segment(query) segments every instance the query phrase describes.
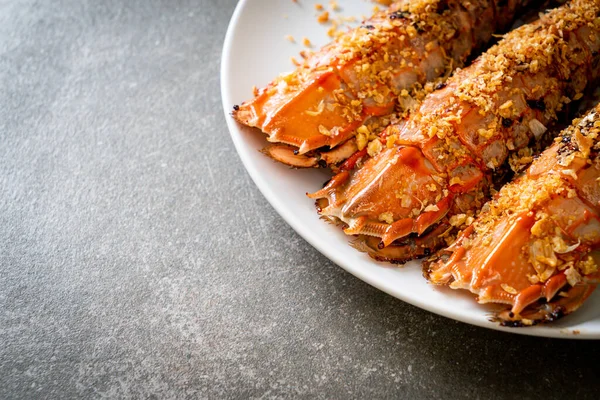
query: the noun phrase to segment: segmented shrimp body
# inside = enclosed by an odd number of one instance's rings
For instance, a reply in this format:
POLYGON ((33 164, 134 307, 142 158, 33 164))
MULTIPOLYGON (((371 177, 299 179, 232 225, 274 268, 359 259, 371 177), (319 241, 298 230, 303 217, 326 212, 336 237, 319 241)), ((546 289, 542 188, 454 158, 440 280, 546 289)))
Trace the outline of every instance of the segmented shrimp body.
POLYGON ((496 313, 493 318, 507 325, 528 325, 552 320, 576 310, 594 289, 600 275, 599 271, 600 253, 594 251, 600 250, 600 105, 571 127, 567 128, 545 152, 532 164, 524 175, 502 189, 493 201, 486 205, 483 212, 474 223, 464 230, 455 244, 445 250, 433 261, 426 263, 425 273, 432 283, 444 284, 456 289, 465 289, 477 294, 479 303, 499 303, 509 305, 508 309, 496 313))
POLYGON ((495 31, 508 27, 518 9, 530 0, 403 0, 394 3, 388 10, 378 13, 359 27, 343 35, 308 58, 293 73, 281 76, 256 93, 255 98, 234 108, 233 117, 244 125, 260 128, 275 145, 267 147, 264 152, 277 160, 296 167, 312 167, 338 164, 366 146, 367 141, 391 122, 415 108, 421 98, 444 80, 455 67, 461 66, 472 51, 486 43, 495 31), (349 140, 358 134, 358 140, 349 140))
POLYGON ((565 106, 581 97, 586 86, 595 79, 599 72, 596 65, 600 48, 600 1, 576 0, 541 16, 539 20, 510 32, 495 46, 482 55, 470 66, 455 73, 443 87, 429 95, 408 121, 388 127, 384 133, 379 153, 371 158, 365 157, 363 163, 354 159, 321 190, 308 196, 317 200, 321 215, 344 224, 346 234, 359 236, 355 245, 377 259, 398 262, 429 254, 444 244, 455 230, 470 221, 488 198, 494 174, 503 173, 509 163, 516 169, 531 162, 530 143, 541 136, 565 106))

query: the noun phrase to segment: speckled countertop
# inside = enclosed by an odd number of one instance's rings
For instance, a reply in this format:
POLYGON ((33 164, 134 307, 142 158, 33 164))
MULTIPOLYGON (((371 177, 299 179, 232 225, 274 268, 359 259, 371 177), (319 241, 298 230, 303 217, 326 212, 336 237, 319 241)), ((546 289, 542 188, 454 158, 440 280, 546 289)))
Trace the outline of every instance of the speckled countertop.
POLYGON ((236 0, 0 0, 0 398, 252 398, 289 397, 320 398, 525 398, 599 398, 600 343, 523 337, 476 328, 430 314, 393 298, 356 279, 320 255, 289 228, 263 198, 246 173, 229 139, 221 107, 218 75, 222 40, 236 0))

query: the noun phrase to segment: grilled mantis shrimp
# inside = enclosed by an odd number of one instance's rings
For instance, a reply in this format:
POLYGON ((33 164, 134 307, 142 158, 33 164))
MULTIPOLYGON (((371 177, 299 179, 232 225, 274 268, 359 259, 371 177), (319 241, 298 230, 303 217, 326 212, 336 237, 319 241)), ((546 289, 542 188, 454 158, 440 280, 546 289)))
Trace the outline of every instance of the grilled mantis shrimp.
POLYGON ((534 161, 525 174, 501 189, 495 199, 486 205, 481 215, 463 231, 455 243, 426 264, 425 273, 432 283, 448 285, 455 289, 465 289, 477 294, 479 303, 500 303, 508 305, 509 309, 496 313, 493 319, 510 326, 529 325, 553 320, 576 310, 592 292, 600 277, 599 269, 600 253, 594 251, 600 250, 600 105, 562 132, 553 145, 534 161))
POLYGON ((428 255, 447 243, 461 226, 469 222, 489 197, 494 175, 506 172, 508 163, 516 170, 532 161, 529 145, 542 135, 568 103, 583 96, 583 90, 597 77, 600 45, 600 0, 573 0, 568 4, 543 14, 538 21, 523 26, 505 35, 502 40, 474 61, 472 65, 457 72, 438 90, 430 94, 408 120, 389 126, 382 135, 382 140, 373 142, 378 154, 370 158, 359 153, 349 159, 323 189, 311 194, 324 218, 343 224, 347 235, 358 235, 354 245, 379 260, 399 262, 428 255))
POLYGON ((530 0, 402 0, 394 3, 385 11, 378 13, 359 27, 343 35, 304 61, 293 73, 281 76, 256 93, 254 99, 234 107, 233 116, 237 121, 247 126, 260 128, 274 144, 265 148, 264 152, 276 160, 297 167, 335 166, 365 146, 368 136, 380 131, 391 122, 413 110, 424 95, 440 84, 456 67, 461 66, 472 52, 489 41, 493 33, 509 26, 518 9, 530 0), (362 134, 358 141, 353 139, 357 132, 362 134))

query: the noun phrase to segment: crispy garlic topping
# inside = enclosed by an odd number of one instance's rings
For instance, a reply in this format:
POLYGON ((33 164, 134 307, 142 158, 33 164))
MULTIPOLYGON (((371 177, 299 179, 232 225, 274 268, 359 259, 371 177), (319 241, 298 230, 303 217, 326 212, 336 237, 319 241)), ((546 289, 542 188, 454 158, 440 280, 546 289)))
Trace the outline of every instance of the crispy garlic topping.
MULTIPOLYGON (((516 6, 498 5, 499 1, 480 0, 402 0, 393 3, 389 8, 376 14, 359 27, 340 35, 331 43, 316 53, 304 53, 305 61, 292 73, 280 76, 267 90, 270 97, 281 96, 298 91, 309 82, 328 72, 337 71, 345 84, 333 91, 334 102, 324 105, 332 110, 337 110, 349 123, 364 119, 364 114, 380 116, 366 120, 364 126, 369 132, 363 132, 358 143, 359 150, 366 147, 369 141, 375 140, 386 126, 403 118, 416 109, 425 96, 441 86, 454 69, 463 63, 472 48, 482 46, 497 29, 503 29, 508 17, 495 15, 516 6), (364 110, 367 106, 371 109, 388 109, 393 102, 393 112, 382 114, 364 110)), ((324 135, 335 136, 336 131, 319 132, 324 135)), ((305 111, 313 115, 318 109, 305 111)), ((527 3, 521 0, 516 3, 527 3)))
POLYGON ((582 97, 582 92, 590 79, 591 58, 590 49, 598 39, 600 20, 597 16, 600 7, 597 1, 575 0, 566 5, 541 15, 539 21, 525 25, 505 35, 501 41, 478 58, 468 70, 457 70, 454 75, 447 83, 454 95, 445 97, 432 111, 418 114, 410 122, 420 127, 423 139, 436 137, 448 143, 438 157, 452 159, 462 159, 470 153, 479 158, 484 167, 494 169, 501 165, 512 151, 511 165, 515 170, 531 162, 532 151, 526 148, 530 138, 538 139, 547 129, 545 125, 557 119, 557 114, 567 104, 582 97), (455 145, 457 133, 472 117, 469 110, 474 110, 485 123, 475 134, 460 138, 464 145, 455 145), (499 147, 498 156, 485 158, 480 149, 495 142, 499 147))
MULTIPOLYGON (((600 190, 600 181, 580 183, 579 178, 584 170, 591 169, 596 172, 594 176, 600 176, 600 105, 565 130, 556 138, 554 147, 548 150, 532 166, 525 175, 513 183, 504 186, 493 201, 488 203, 480 216, 473 225, 475 234, 490 241, 498 220, 506 216, 527 214, 535 218, 531 230, 533 240, 530 246, 522 251, 528 251, 530 260, 537 274, 528 277, 532 283, 545 282, 558 271, 564 271, 570 284, 573 285, 581 281, 582 277, 596 272, 598 268, 592 257, 586 254, 597 240, 598 232, 579 233, 577 241, 557 226, 557 218, 562 218, 561 214, 575 212, 562 209, 569 199, 575 199, 585 195, 585 191, 600 190), (573 252, 581 246, 580 252, 573 252)), ((574 224, 578 217, 568 214, 574 224)), ((595 204, 596 213, 600 208, 600 204, 595 204)), ((462 244, 468 247, 468 240, 462 244)), ((577 212, 586 212, 580 208, 577 212)))

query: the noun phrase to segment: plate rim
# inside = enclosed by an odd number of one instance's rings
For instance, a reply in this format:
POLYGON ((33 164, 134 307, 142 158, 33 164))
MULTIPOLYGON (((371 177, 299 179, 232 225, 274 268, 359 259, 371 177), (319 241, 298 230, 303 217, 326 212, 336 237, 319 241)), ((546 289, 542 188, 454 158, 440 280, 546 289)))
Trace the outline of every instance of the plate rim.
POLYGON ((320 253, 339 267, 366 283, 400 300, 417 307, 440 316, 471 325, 507 333, 528 336, 564 339, 587 340, 600 340, 600 332, 589 331, 576 332, 572 328, 556 327, 551 325, 517 328, 504 327, 490 321, 474 319, 455 310, 446 310, 428 302, 424 302, 394 290, 368 272, 343 261, 338 254, 322 245, 315 237, 310 235, 307 229, 287 211, 269 186, 261 176, 260 172, 251 161, 250 154, 242 139, 241 128, 233 119, 228 111, 232 108, 234 103, 229 92, 229 79, 228 72, 231 64, 230 59, 232 58, 231 49, 235 39, 236 28, 245 8, 255 0, 240 0, 236 6, 228 25, 223 44, 220 65, 220 85, 222 105, 230 137, 245 169, 261 193, 282 219, 301 237, 320 253))

